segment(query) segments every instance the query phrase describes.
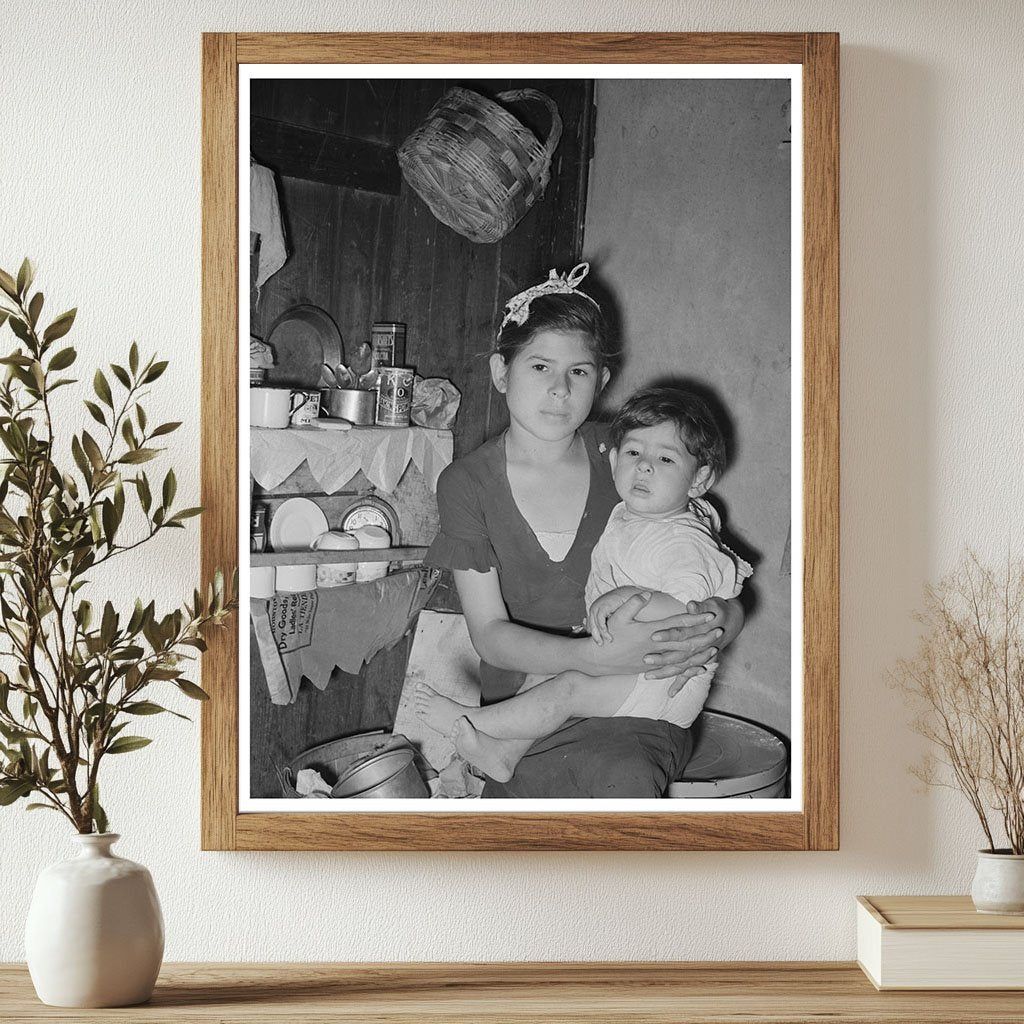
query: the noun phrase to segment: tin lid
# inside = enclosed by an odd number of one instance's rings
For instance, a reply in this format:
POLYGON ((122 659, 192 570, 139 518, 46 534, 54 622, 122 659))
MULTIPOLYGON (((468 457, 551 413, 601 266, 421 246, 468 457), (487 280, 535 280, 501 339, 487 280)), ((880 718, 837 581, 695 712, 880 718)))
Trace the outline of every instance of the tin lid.
POLYGON ((672 785, 687 796, 726 797, 763 789, 776 783, 785 775, 788 765, 788 756, 784 742, 762 726, 720 712, 704 711, 695 724, 697 739, 695 749, 679 780, 672 785))

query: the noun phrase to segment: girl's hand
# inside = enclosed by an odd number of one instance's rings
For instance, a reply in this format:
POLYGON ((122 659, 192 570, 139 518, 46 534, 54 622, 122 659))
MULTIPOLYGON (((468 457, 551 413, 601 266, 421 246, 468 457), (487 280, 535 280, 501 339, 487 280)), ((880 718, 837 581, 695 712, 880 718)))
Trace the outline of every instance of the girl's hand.
POLYGON ((594 637, 589 638, 587 657, 589 663, 582 666, 588 674, 601 675, 633 674, 644 671, 644 656, 652 651, 671 650, 670 644, 652 644, 651 631, 654 625, 662 625, 661 621, 639 621, 636 617, 647 605, 651 597, 651 592, 638 590, 612 613, 606 622, 607 640, 599 645, 594 637))
POLYGON ((720 649, 731 643, 742 630, 744 617, 742 607, 737 599, 710 598, 700 603, 690 602, 685 613, 662 620, 650 638, 658 647, 643 658, 646 667, 645 678, 662 679, 679 674, 680 678, 672 688, 677 693, 686 680, 699 672, 704 665, 714 660, 720 649))
POLYGON ((628 598, 642 592, 637 587, 620 587, 603 594, 594 601, 589 609, 587 628, 592 638, 599 646, 613 639, 612 634, 608 626, 608 621, 612 614, 621 607, 628 598))

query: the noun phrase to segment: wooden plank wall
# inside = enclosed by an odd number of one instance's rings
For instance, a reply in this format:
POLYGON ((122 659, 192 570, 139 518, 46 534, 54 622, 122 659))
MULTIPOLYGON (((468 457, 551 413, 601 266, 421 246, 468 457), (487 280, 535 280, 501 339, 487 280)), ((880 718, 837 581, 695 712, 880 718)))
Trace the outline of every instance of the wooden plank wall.
MULTIPOLYGON (((593 119, 591 82, 556 80, 517 82, 516 87, 527 85, 547 93, 558 105, 564 123, 547 193, 507 237, 492 245, 471 242, 436 220, 427 207, 404 183, 398 196, 280 176, 277 180, 291 256, 266 284, 251 311, 252 333, 263 338, 276 317, 292 305, 309 302, 326 310, 338 324, 348 354, 368 338, 373 320, 394 320, 408 324, 406 361, 422 375, 450 378, 464 395, 455 430, 455 455, 469 451, 508 424, 504 405, 490 387, 487 357, 504 302, 512 294, 545 276, 551 267, 568 268, 580 259, 593 119)), ((250 657, 251 771, 253 797, 281 796, 275 769, 309 747, 342 736, 391 726, 399 700, 408 652, 408 639, 378 657, 357 676, 336 672, 324 693, 304 682, 294 706, 271 706, 258 657, 250 657)), ((366 81, 281 80, 252 83, 251 114, 290 124, 397 146, 448 88, 457 83, 491 95, 512 87, 511 81, 384 80, 366 81)), ((531 105, 516 109, 538 134, 547 134, 548 113, 531 105)))

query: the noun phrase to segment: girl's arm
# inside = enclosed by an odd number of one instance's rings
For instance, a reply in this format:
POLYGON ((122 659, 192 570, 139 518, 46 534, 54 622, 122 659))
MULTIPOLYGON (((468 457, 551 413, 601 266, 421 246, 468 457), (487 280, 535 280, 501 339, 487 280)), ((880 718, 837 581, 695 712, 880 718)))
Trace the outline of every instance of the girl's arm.
MULTIPOLYGON (((482 659, 498 668, 548 674, 574 669, 594 676, 641 672, 650 667, 644 663, 644 655, 653 655, 665 666, 692 659, 693 652, 706 651, 711 641, 697 648, 692 634, 703 633, 710 616, 703 613, 678 615, 655 623, 637 620, 636 613, 647 604, 639 595, 628 599, 609 621, 614 640, 599 647, 590 637, 567 637, 550 634, 511 622, 501 595, 497 569, 484 573, 468 570, 454 570, 454 578, 473 645, 482 659), (681 632, 691 635, 689 643, 651 641, 652 627, 667 625, 673 637, 679 630, 679 624, 690 625, 681 632)), ((711 659, 706 656, 699 666, 711 659)), ((678 669, 666 673, 672 676, 678 669)))

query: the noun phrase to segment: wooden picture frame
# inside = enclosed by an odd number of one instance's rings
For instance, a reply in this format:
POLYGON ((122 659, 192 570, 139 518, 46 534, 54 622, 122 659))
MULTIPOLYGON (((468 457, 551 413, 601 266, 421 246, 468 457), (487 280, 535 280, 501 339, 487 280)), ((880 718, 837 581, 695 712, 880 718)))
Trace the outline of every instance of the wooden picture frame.
POLYGON ((203 518, 201 560, 204 579, 218 567, 239 564, 238 475, 239 196, 238 191, 238 67, 249 64, 779 64, 802 65, 802 112, 803 168, 803 618, 802 765, 791 765, 802 781, 802 809, 788 812, 728 810, 699 813, 581 813, 545 812, 317 814, 300 812, 239 812, 239 638, 231 630, 214 637, 203 659, 203 685, 212 695, 202 712, 202 848, 217 850, 831 850, 839 845, 839 696, 838 193, 839 38, 833 33, 737 34, 216 34, 202 36, 203 263, 202 289, 203 385, 201 461, 203 518))

